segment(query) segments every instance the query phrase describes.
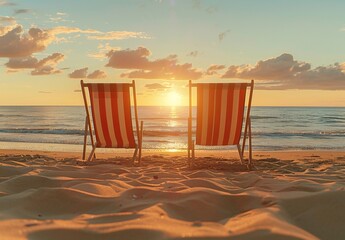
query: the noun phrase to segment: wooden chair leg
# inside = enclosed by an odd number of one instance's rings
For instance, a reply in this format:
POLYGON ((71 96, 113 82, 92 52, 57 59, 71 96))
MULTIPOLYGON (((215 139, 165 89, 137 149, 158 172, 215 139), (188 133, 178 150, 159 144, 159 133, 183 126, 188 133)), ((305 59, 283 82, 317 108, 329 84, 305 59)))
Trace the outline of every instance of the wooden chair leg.
POLYGON ((136 158, 137 160, 138 147, 136 147, 132 157, 132 163, 134 166, 135 163, 136 158))
POLYGON ((252 165, 252 139, 251 124, 251 120, 249 117, 249 130, 248 128, 249 132, 249 155, 248 159, 249 165, 252 165))
POLYGON ((243 156, 242 153, 241 148, 239 143, 237 146, 237 147, 240 159, 242 165, 243 164, 244 164, 243 156))
POLYGON ((90 160, 91 162, 94 157, 95 159, 95 153, 96 147, 93 147, 91 152, 89 156, 87 161, 89 162, 90 160))
POLYGON ((86 116, 85 124, 84 139, 83 151, 82 160, 85 160, 86 150, 87 139, 88 129, 88 120, 86 116))
POLYGON ((191 133, 192 135, 191 130, 191 119, 189 116, 188 121, 188 164, 190 168, 191 160, 191 143, 192 139, 191 141, 192 138, 191 133))
POLYGON ((190 144, 188 140, 188 146, 187 150, 188 156, 187 161, 188 159, 188 165, 190 165, 190 159, 191 161, 190 152, 190 144))
POLYGON ((188 163, 188 167, 191 167, 191 160, 192 162, 191 155, 191 144, 188 144, 188 157, 187 161, 188 163))
POLYGON ((138 158, 139 166, 141 163, 142 150, 143 134, 143 121, 141 121, 140 124, 140 129, 139 142, 138 140, 139 146, 139 154, 138 158))
POLYGON ((188 164, 188 167, 191 167, 192 163, 192 152, 191 154, 192 150, 192 147, 190 141, 188 143, 188 156, 187 160, 188 164))
POLYGON ((193 166, 195 158, 195 144, 193 139, 191 147, 192 153, 192 157, 191 166, 193 166))
POLYGON ((188 164, 188 167, 190 167, 191 158, 191 154, 190 153, 191 149, 189 148, 191 148, 190 144, 191 146, 190 141, 188 136, 188 143, 187 150, 188 156, 187 160, 188 164))

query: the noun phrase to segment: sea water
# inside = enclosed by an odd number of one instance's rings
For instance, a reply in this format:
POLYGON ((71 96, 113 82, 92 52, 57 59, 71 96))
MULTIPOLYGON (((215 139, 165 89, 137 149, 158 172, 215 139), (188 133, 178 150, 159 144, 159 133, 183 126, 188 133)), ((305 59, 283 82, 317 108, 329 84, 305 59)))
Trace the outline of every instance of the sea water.
MULTIPOLYGON (((345 108, 331 107, 252 107, 251 115, 252 123, 252 141, 254 150, 345 150, 345 108)), ((27 149, 35 143, 35 150, 58 150, 71 149, 70 146, 80 149, 83 143, 83 139, 85 119, 85 110, 83 106, 0 106, 0 148, 12 148, 27 149)), ((144 121, 143 148, 152 149, 182 150, 187 148, 187 129, 188 107, 138 106, 139 120, 144 121)), ((193 108, 194 117, 192 122, 195 127, 195 108, 193 108)), ((199 147, 199 149, 211 149, 204 147, 199 147)), ((133 125, 136 125, 133 118, 133 125)))

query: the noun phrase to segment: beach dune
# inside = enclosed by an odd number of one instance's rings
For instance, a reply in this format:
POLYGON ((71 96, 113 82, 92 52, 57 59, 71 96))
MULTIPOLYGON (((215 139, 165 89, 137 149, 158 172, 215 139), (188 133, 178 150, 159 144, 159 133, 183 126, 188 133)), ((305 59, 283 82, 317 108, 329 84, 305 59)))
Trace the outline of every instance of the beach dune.
POLYGON ((238 239, 345 239, 345 229, 342 225, 345 221, 345 152, 261 152, 254 155, 256 169, 250 171, 240 165, 235 152, 225 154, 232 160, 221 158, 225 153, 210 152, 200 153, 193 168, 187 168, 185 152, 147 152, 144 156, 142 166, 130 166, 130 155, 113 158, 106 154, 100 156, 101 158, 87 165, 79 161, 80 153, 39 152, 0 150, 0 239, 162 239, 238 239))

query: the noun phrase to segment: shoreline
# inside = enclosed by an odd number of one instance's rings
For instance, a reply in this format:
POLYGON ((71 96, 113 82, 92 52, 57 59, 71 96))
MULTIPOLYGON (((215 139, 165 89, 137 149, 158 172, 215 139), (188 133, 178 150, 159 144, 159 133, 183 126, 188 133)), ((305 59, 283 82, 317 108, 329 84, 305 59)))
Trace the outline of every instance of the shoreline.
MULTIPOLYGON (((345 151, 335 151, 317 150, 319 151, 311 150, 287 150, 283 151, 253 151, 253 157, 254 161, 270 158, 276 158, 282 160, 301 158, 325 158, 337 160, 345 160, 345 151)), ((7 155, 37 155, 60 158, 64 158, 64 157, 80 159, 83 151, 58 151, 34 150, 12 149, 0 149, 0 156, 7 155)), ((196 158, 212 157, 217 158, 233 160, 239 159, 237 150, 196 150, 196 158)), ((179 150, 171 149, 173 150, 142 149, 142 157, 149 157, 153 155, 158 155, 164 157, 185 157, 187 160, 187 150, 179 150)), ((101 148, 97 153, 99 159, 119 157, 132 157, 133 149, 106 149, 103 152, 101 148)), ((86 156, 88 156, 89 151, 87 151, 86 156)), ((245 151, 245 160, 247 155, 245 151)))

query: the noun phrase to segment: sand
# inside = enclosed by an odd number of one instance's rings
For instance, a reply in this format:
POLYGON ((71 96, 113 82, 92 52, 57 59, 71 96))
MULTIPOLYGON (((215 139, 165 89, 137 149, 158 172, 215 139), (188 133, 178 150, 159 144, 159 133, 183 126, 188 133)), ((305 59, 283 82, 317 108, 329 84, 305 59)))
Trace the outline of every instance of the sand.
POLYGON ((227 239, 231 238, 236 239, 345 239, 345 152, 254 152, 256 168, 251 171, 240 165, 235 153, 200 152, 193 168, 187 168, 185 152, 172 153, 147 151, 143 152, 143 162, 141 166, 130 166, 129 153, 121 153, 120 157, 107 159, 111 154, 103 154, 100 159, 86 165, 78 161, 81 153, 42 152, 11 150, 0 150, 0 239, 40 239, 44 240, 67 239, 125 239, 227 239), (219 158, 223 156, 231 158, 231 160, 219 158))

